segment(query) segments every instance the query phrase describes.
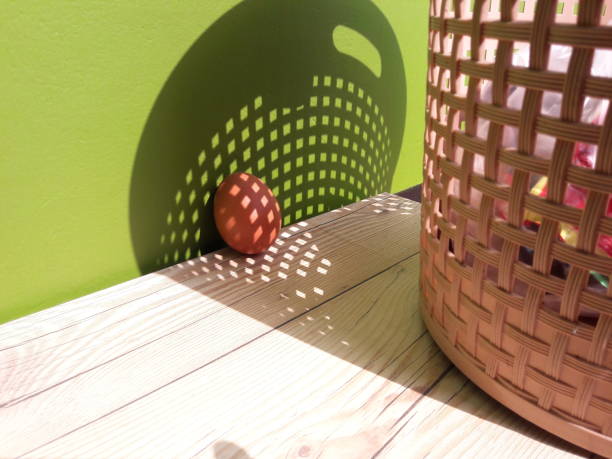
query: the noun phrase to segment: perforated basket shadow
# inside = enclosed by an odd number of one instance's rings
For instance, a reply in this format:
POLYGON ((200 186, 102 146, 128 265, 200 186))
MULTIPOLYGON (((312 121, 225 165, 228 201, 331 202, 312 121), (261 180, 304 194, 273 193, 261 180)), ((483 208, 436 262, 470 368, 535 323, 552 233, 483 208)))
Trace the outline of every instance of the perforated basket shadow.
POLYGON ((224 177, 235 171, 251 172, 263 179, 278 197, 286 224, 323 212, 389 189, 399 154, 405 120, 406 92, 404 70, 398 44, 390 26, 380 11, 368 0, 311 0, 307 1, 251 0, 240 4, 220 18, 194 44, 177 65, 157 98, 143 132, 133 170, 130 198, 130 223, 134 252, 142 272, 148 272, 220 247, 221 243, 212 218, 212 199, 215 189, 224 177), (357 33, 375 48, 380 57, 380 76, 360 58, 339 51, 333 42, 341 28, 357 33))

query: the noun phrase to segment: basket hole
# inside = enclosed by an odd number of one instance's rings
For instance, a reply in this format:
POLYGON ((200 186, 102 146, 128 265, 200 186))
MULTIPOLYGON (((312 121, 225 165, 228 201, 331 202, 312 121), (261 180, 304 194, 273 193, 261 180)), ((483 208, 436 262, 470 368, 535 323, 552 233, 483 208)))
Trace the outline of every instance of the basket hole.
POLYGON ((517 67, 527 68, 529 65, 530 45, 526 42, 515 42, 513 51, 512 66, 517 67))
POLYGON ((519 261, 527 265, 528 266, 533 266, 533 250, 527 247, 523 246, 522 245, 519 249, 519 261))
MULTIPOLYGON (((600 234, 597 241, 596 250, 598 254, 609 256, 607 257, 612 257, 612 235, 600 234)), ((609 208, 608 212, 608 216, 612 215, 609 208)))
POLYGON ((497 173, 497 182, 502 185, 511 186, 513 181, 513 177, 515 173, 515 168, 504 163, 500 162, 497 173))
POLYGON ((547 292, 543 297, 542 302, 542 306, 547 309, 552 311, 558 314, 560 310, 561 301, 561 297, 555 294, 547 292))
POLYGON ((446 141, 447 140, 443 137, 440 137, 437 143, 437 149, 435 152, 437 156, 444 157, 444 148, 446 141))
POLYGON ((460 196, 459 195, 459 191, 460 183, 458 179, 454 177, 449 180, 448 189, 448 195, 456 197, 460 196))
POLYGON ((491 281, 492 282, 497 284, 498 280, 498 269, 495 267, 488 265, 487 264, 486 273, 486 279, 491 281))
POLYGON ((479 154, 474 154, 473 156, 472 173, 477 174, 482 176, 484 175, 484 171, 485 161, 484 156, 479 154))
POLYGON ((562 1, 557 2, 556 13, 558 15, 563 15, 565 10, 566 4, 566 2, 562 1))
POLYGON ((526 91, 525 87, 509 86, 507 93, 506 106, 511 109, 518 110, 522 110, 524 98, 526 91))
POLYGON ((442 69, 438 66, 434 66, 431 70, 431 72, 428 72, 429 78, 429 83, 436 86, 441 70, 442 69))
MULTIPOLYGON (((610 277, 594 271, 591 271, 586 290, 598 295, 606 296, 606 295, 609 290, 610 277)), ((579 319, 584 322, 595 327, 600 313, 583 306, 580 311, 580 315, 579 319)))
POLYGON ((484 42, 480 48, 479 61, 484 62, 490 63, 494 63, 495 61, 496 54, 499 41, 496 39, 488 38, 484 40, 484 42))
POLYGON ((587 325, 594 328, 597 326, 598 321, 599 313, 583 306, 580 310, 580 314, 578 318, 578 321, 587 325))
POLYGON ((535 7, 535 2, 528 0, 520 0, 515 4, 514 11, 514 16, 516 20, 527 21, 533 19, 535 7))
POLYGON ((434 205, 434 210, 437 214, 441 216, 442 214, 442 209, 441 200, 438 198, 436 198, 434 205))
POLYGON ((470 19, 472 18, 473 8, 474 5, 472 0, 468 1, 466 1, 459 3, 461 4, 461 8, 460 15, 461 19, 470 19))
POLYGON ((471 35, 457 35, 454 39, 458 41, 457 46, 457 56, 460 58, 471 58, 471 51, 470 53, 471 46, 471 35))
POLYGON ((493 233, 492 233, 490 237, 489 244, 489 248, 495 250, 499 252, 501 251, 504 243, 504 239, 500 236, 493 233))
POLYGON ((432 110, 433 116, 437 118, 442 125, 446 126, 447 124, 449 111, 450 109, 448 105, 444 104, 439 107, 439 112, 438 109, 437 104, 433 104, 432 110))
POLYGON ((432 219, 430 215, 428 215, 425 219, 424 223, 424 227, 427 232, 431 234, 433 233, 432 224, 432 219))
POLYGON ((483 193, 479 190, 473 187, 470 187, 469 193, 470 199, 469 204, 473 207, 477 209, 479 208, 482 200, 483 193))
POLYGON ((434 180, 433 171, 433 161, 429 160, 426 160, 426 173, 428 178, 432 180, 434 180))
POLYGON ((556 138, 547 134, 537 133, 536 135, 534 151, 534 156, 544 159, 550 159, 553 151, 556 140, 556 138))
POLYGON ((487 139, 490 122, 488 119, 477 117, 476 130, 476 137, 482 140, 486 140, 487 139))
POLYGON ((492 102, 492 84, 491 80, 482 80, 480 84, 478 95, 478 101, 484 103, 488 103, 488 104, 492 102))
POLYGON ((475 258, 473 254, 469 252, 465 252, 464 258, 463 261, 463 265, 469 267, 473 267, 475 260, 475 258))
POLYGON ((583 167, 589 169, 594 169, 597 153, 597 146, 595 145, 579 142, 574 145, 574 152, 572 160, 572 164, 579 167, 583 167))
MULTIPOLYGON (((581 122, 591 124, 602 126, 609 108, 609 100, 600 98, 590 97, 586 97, 584 102, 583 109, 581 116, 581 122)), ((607 76, 612 77, 612 63, 610 67, 611 72, 607 76)), ((612 54, 609 58, 612 59, 612 54)))
POLYGON ((587 190, 576 186, 571 184, 567 184, 565 192, 564 197, 563 203, 568 206, 579 209, 584 209, 587 200, 588 194, 587 190))
MULTIPOLYGON (((595 49, 593 63, 591 70, 591 75, 601 77, 612 77, 612 50, 606 49, 595 49)), ((606 24, 610 26, 610 23, 606 24)))
POLYGON ((463 74, 464 73, 459 73, 457 81, 456 90, 458 96, 464 96, 467 94, 467 90, 469 85, 470 78, 469 75, 463 74))
POLYGON ((453 42, 458 39, 456 35, 452 33, 447 33, 444 37, 444 51, 442 55, 450 57, 452 53, 453 42))
POLYGON ((441 86, 440 89, 445 92, 450 92, 450 70, 444 69, 442 72, 440 83, 441 86))
POLYGON ((559 1, 556 8, 555 23, 572 24, 577 24, 577 18, 579 3, 577 3, 566 1, 559 1))
POLYGON ((456 146, 454 152, 454 157, 452 158, 453 162, 457 165, 460 165, 462 161, 463 157, 464 150, 462 147, 456 146))
POLYGON ((547 197, 548 184, 548 180, 547 176, 542 175, 533 173, 530 176, 530 186, 529 193, 532 195, 543 198, 547 197))
POLYGON ((496 218, 502 219, 507 221, 508 217, 508 202, 504 200, 495 199, 494 204, 494 214, 496 218))
POLYGON ((449 205, 449 222, 454 225, 456 225, 458 221, 458 215, 455 210, 451 207, 449 205))
POLYGON ((514 280, 514 284, 512 289, 512 293, 518 295, 522 297, 525 297, 527 293, 528 288, 528 284, 520 280, 515 278, 514 280))
POLYGON ((484 6, 483 5, 484 10, 488 13, 486 18, 489 20, 498 20, 500 16, 499 14, 501 11, 501 2, 498 0, 486 0, 484 6))
POLYGON ((569 272, 569 264, 553 258, 550 270, 550 274, 555 277, 565 280, 569 272))
POLYGON ((435 100, 431 95, 427 95, 426 98, 426 105, 427 109, 428 109, 434 105, 435 100))
POLYGON ((548 70, 563 73, 567 72, 568 67, 572 52, 572 46, 558 45, 553 44, 550 48, 549 57, 547 67, 548 70))
POLYGON ((436 31, 437 32, 432 33, 431 42, 433 46, 433 52, 436 53, 440 53, 441 51, 440 42, 439 35, 440 37, 440 32, 436 31))
POLYGON ((559 118, 560 114, 561 105, 562 97, 561 93, 557 92, 549 91, 544 91, 543 93, 540 113, 543 115, 552 117, 559 118))
POLYGON ((609 287, 610 277, 595 271, 591 271, 590 274, 587 287, 592 292, 600 294, 605 295, 609 287))
POLYGON ((538 232, 540 225, 542 221, 542 215, 529 209, 525 209, 523 219, 523 229, 536 233, 538 232))

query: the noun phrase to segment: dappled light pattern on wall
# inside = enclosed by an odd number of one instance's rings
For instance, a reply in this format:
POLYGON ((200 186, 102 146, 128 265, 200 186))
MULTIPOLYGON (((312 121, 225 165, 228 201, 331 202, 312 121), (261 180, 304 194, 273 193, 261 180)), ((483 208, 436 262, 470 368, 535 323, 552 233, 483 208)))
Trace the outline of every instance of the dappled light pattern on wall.
POLYGON ((215 187, 222 182, 226 175, 225 162, 229 163, 229 173, 244 171, 258 176, 270 187, 282 206, 285 225, 372 195, 390 186, 392 168, 389 157, 390 139, 383 115, 378 106, 364 90, 340 78, 313 76, 313 95, 302 105, 292 108, 267 108, 261 97, 257 97, 226 122, 222 130, 213 134, 208 149, 202 150, 186 173, 184 186, 177 190, 173 204, 166 214, 167 229, 160 237, 160 257, 156 261, 160 266, 201 255, 204 235, 200 228, 205 222, 199 209, 210 204, 215 187))
POLYGON ((215 190, 228 175, 237 172, 248 172, 262 179, 276 196, 282 210, 283 224, 287 225, 390 189, 403 134, 406 92, 402 62, 395 36, 386 20, 374 5, 366 0, 327 2, 320 0, 287 4, 279 0, 256 0, 238 5, 202 35, 177 66, 159 96, 144 130, 133 171, 130 210, 130 219, 135 256, 142 271, 147 272, 201 255, 223 245, 213 221, 212 206, 215 190), (376 48, 380 55, 380 77, 376 76, 368 63, 337 49, 331 36, 339 26, 353 29, 376 48))

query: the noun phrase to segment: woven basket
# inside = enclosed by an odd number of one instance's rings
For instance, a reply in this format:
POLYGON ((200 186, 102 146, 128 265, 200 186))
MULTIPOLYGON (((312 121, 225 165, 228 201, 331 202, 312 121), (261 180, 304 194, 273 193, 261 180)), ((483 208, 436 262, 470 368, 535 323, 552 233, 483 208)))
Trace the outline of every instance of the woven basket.
POLYGON ((612 219, 609 210, 612 187, 612 109, 606 110, 612 97, 612 79, 592 71, 600 49, 612 49, 611 5, 603 1, 431 0, 431 6, 421 242, 422 311, 428 329, 443 351, 471 380, 496 399, 530 421, 567 440, 604 456, 612 456, 612 287, 607 287, 612 273, 612 258, 601 250, 601 241, 612 235, 612 219), (574 156, 579 149, 595 153, 593 165, 575 164, 574 156), (598 120, 585 120, 587 105, 595 102, 600 109, 598 120), (585 201, 577 206, 568 201, 568 190, 580 190, 585 201), (569 53, 565 68, 559 69, 555 58, 561 47, 569 53), (544 107, 548 97, 557 97, 559 105, 555 114, 544 107), (546 183, 546 194, 533 193, 537 183, 546 183), (519 104, 510 101, 516 91, 522 96, 519 104))

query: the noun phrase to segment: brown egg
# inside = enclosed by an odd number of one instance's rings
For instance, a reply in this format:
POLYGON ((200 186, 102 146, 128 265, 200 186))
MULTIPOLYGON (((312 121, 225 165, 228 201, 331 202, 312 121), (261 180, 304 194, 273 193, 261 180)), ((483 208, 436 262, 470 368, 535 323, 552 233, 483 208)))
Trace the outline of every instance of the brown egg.
POLYGON ((271 190, 256 176, 242 172, 238 172, 229 176, 221 183, 215 195, 214 202, 214 217, 217 228, 225 242, 236 251, 246 254, 255 254, 263 252, 273 244, 279 234, 281 226, 281 219, 280 208, 276 199, 271 190))

